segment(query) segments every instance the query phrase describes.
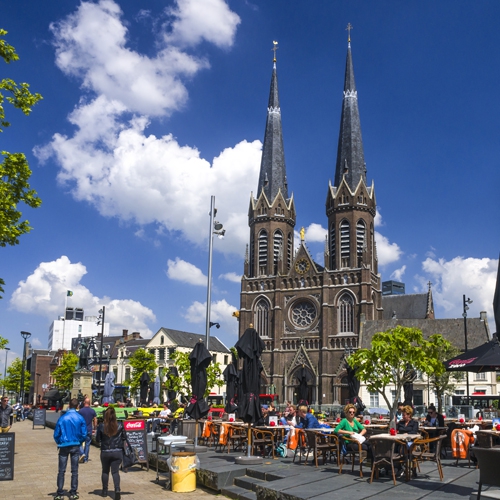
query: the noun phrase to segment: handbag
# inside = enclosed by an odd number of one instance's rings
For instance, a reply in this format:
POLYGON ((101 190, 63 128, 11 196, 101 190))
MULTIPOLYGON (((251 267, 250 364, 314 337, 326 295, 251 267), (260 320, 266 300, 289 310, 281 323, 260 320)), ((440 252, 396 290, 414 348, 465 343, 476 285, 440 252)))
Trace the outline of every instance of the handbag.
POLYGON ((138 463, 137 453, 131 445, 128 439, 125 434, 125 438, 123 442, 123 448, 124 450, 122 462, 122 469, 126 469, 138 463))

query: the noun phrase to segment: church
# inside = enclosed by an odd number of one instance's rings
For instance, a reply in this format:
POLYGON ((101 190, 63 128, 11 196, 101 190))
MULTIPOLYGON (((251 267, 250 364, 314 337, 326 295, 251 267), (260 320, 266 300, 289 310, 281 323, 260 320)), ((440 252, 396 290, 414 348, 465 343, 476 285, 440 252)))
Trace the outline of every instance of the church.
POLYGON ((347 394, 345 356, 360 346, 360 328, 365 321, 383 319, 381 283, 378 267, 374 227, 376 208, 374 184, 367 181, 367 171, 365 162, 350 40, 348 44, 337 156, 333 184, 325 185, 327 234, 323 263, 315 263, 306 246, 302 229, 298 245, 294 240, 296 213, 293 195, 287 182, 276 64, 275 57, 272 73, 261 164, 256 197, 252 194, 248 213, 250 232, 241 285, 239 336, 252 324, 259 333, 266 346, 263 356, 262 391, 278 393, 281 401, 297 401, 298 374, 307 374, 309 403, 316 405, 345 401, 347 394))

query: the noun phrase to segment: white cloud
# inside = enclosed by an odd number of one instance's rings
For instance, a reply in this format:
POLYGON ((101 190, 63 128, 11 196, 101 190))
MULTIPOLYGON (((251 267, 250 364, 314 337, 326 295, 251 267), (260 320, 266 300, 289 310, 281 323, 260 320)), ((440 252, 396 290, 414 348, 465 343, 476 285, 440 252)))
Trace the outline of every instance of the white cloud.
POLYGON ((375 231, 375 236, 377 248, 377 254, 379 265, 384 266, 391 263, 398 261, 403 252, 400 248, 396 243, 390 243, 388 239, 377 231, 375 231))
POLYGON ((41 341, 38 337, 33 337, 35 338, 30 339, 30 342, 34 348, 39 348, 43 345, 41 341))
POLYGON ((110 331, 115 334, 120 334, 123 329, 127 329, 140 332, 143 337, 149 337, 154 333, 148 328, 148 323, 155 322, 156 318, 152 310, 133 300, 125 299, 111 299, 107 297, 100 298, 94 295, 80 282, 87 272, 86 267, 81 263, 72 263, 67 256, 62 256, 58 259, 50 262, 42 262, 26 280, 19 283, 10 300, 11 307, 19 312, 37 314, 53 320, 62 314, 67 290, 72 290, 73 296, 68 301, 68 306, 75 305, 84 309, 87 316, 97 315, 98 310, 102 305, 106 306, 106 322, 110 322, 110 331))
MULTIPOLYGON (((232 317, 232 313, 238 309, 238 307, 233 306, 225 300, 216 301, 211 303, 211 312, 210 317, 211 321, 220 323, 222 330, 230 334, 237 335, 238 331, 238 323, 236 318, 232 317)), ((191 323, 202 323, 206 321, 206 304, 195 300, 189 307, 184 315, 184 318, 191 323)))
POLYGON ((404 274, 406 270, 406 265, 404 265, 400 268, 395 270, 390 276, 391 279, 397 281, 401 281, 404 274))
POLYGON ((375 227, 380 227, 385 225, 383 221, 381 211, 381 207, 377 206, 377 211, 374 219, 374 223, 375 227))
POLYGON ((239 275, 233 272, 228 272, 230 273, 227 273, 219 275, 219 279, 223 279, 228 281, 236 283, 240 283, 241 281, 241 275, 239 275))
MULTIPOLYGON (((492 306, 499 260, 484 258, 466 258, 459 256, 449 260, 427 258, 422 264, 422 268, 431 278, 433 285, 433 296, 435 303, 444 309, 449 317, 460 317, 463 311, 463 294, 475 301, 470 307, 469 315, 478 317, 480 311, 487 311, 490 324, 494 329, 494 319, 492 306)), ((417 277, 421 280, 423 289, 427 288, 428 277, 417 277)))
POLYGON ((207 277, 203 274, 201 270, 194 265, 177 257, 174 262, 169 259, 167 264, 168 266, 167 275, 170 279, 184 282, 189 284, 201 286, 207 286, 207 277))
POLYGON ((312 223, 305 229, 305 241, 313 243, 314 242, 324 243, 327 235, 327 230, 320 225, 322 224, 312 223))
POLYGON ((224 0, 176 0, 177 7, 168 9, 168 13, 176 18, 173 22, 171 32, 165 35, 165 41, 188 46, 198 45, 203 39, 220 47, 230 47, 233 43, 236 29, 241 21, 238 15, 231 11, 224 0))

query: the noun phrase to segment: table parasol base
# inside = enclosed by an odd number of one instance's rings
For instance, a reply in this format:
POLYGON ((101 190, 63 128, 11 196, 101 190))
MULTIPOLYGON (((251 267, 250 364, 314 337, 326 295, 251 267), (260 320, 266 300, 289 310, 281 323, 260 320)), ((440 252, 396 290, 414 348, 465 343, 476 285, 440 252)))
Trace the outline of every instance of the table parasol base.
POLYGON ((262 465, 263 463, 263 457, 253 456, 240 456, 235 458, 235 463, 239 465, 262 465))
POLYGON ((196 445, 196 446, 193 444, 189 444, 187 445, 183 445, 183 449, 186 451, 198 453, 205 453, 208 451, 208 447, 206 446, 196 445))

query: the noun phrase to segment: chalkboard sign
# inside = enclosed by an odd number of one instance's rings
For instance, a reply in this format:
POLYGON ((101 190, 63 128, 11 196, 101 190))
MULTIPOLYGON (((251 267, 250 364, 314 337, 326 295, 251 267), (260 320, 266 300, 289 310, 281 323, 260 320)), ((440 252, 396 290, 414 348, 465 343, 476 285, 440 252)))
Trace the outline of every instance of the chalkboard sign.
POLYGON ((15 441, 15 433, 0 433, 0 481, 10 480, 14 480, 14 463, 15 441))
POLYGON ((40 425, 44 427, 45 429, 46 421, 46 409, 44 408, 35 408, 33 412, 33 429, 35 425, 40 425))
POLYGON ((122 422, 129 442, 132 447, 137 453, 139 463, 146 463, 149 471, 149 468, 147 442, 145 426, 145 420, 132 420, 122 422))

